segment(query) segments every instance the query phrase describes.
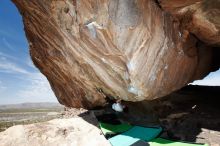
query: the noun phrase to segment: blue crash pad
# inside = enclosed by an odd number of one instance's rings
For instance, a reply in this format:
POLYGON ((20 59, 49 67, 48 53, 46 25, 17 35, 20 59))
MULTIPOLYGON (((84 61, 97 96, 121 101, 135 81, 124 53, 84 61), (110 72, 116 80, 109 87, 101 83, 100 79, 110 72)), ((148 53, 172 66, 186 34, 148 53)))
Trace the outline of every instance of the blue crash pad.
POLYGON ((140 140, 147 141, 149 141, 155 138, 161 133, 162 129, 161 127, 150 128, 146 127, 134 126, 129 130, 123 133, 113 137, 109 139, 110 143, 113 145, 111 146, 129 146, 140 140))

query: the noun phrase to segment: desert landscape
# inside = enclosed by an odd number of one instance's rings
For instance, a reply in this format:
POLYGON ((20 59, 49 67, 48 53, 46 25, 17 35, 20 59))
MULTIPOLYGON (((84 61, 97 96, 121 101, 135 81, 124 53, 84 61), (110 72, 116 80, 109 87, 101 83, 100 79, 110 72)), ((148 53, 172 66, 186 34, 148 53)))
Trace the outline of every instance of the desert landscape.
POLYGON ((12 126, 19 125, 29 124, 34 123, 48 121, 53 119, 62 117, 62 115, 64 108, 63 106, 57 103, 25 103, 21 104, 5 105, 0 105, 0 132, 3 131, 12 126))

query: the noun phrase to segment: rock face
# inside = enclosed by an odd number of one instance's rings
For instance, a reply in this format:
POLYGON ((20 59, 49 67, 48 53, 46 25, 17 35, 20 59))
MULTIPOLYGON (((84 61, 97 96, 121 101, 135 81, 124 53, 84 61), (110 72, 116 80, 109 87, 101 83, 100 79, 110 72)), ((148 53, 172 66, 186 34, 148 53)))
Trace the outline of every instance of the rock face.
POLYGON ((41 0, 13 0, 23 17, 24 25, 30 48, 30 53, 34 63, 47 78, 59 102, 67 106, 90 108, 97 106, 104 105, 107 97, 114 99, 120 99, 128 101, 134 101, 151 100, 168 94, 184 86, 188 83, 192 81, 203 77, 212 71, 213 51, 210 44, 218 45, 220 41, 219 36, 219 17, 217 17, 220 11, 214 3, 218 3, 218 1, 211 1, 207 0, 203 1, 197 0, 190 1, 166 0, 161 1, 145 0, 59 0, 55 1, 41 0))
POLYGON ((201 40, 209 44, 218 45, 220 45, 220 36, 219 32, 220 28, 220 0, 185 0, 181 1, 175 0, 159 0, 162 7, 162 8, 170 13, 175 17, 180 20, 180 21, 184 26, 187 29, 201 40))
POLYGON ((0 140, 1 146, 40 146, 76 146, 110 146, 110 143, 106 140, 104 136, 100 134, 101 132, 98 128, 91 124, 78 117, 79 118, 61 119, 57 119, 47 122, 43 123, 39 123, 28 125, 20 125, 11 127, 5 131, 0 133, 0 140))

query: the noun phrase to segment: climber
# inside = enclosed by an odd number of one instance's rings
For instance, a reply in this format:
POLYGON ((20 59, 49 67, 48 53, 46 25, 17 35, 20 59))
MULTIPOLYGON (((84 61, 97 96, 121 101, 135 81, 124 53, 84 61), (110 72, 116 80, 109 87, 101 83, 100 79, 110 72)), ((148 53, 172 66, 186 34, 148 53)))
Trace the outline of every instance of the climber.
POLYGON ((117 112, 123 112, 123 111, 125 107, 125 106, 121 104, 121 100, 117 100, 115 104, 114 102, 112 105, 112 109, 116 111, 117 112))

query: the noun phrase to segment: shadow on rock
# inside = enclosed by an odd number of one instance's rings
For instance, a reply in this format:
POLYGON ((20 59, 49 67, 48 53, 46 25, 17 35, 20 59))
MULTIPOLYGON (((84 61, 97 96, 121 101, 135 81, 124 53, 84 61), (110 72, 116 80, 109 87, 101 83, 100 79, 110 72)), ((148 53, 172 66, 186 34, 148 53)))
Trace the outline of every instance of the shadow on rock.
POLYGON ((220 99, 220 87, 196 86, 189 85, 191 86, 187 86, 180 90, 165 97, 150 102, 155 114, 159 117, 161 124, 164 129, 164 133, 163 133, 162 137, 192 142, 205 143, 220 143, 220 105, 219 107, 220 99))
POLYGON ((115 117, 111 115, 116 115, 118 120, 123 123, 124 122, 130 123, 132 125, 144 126, 145 127, 158 126, 158 125, 162 126, 163 130, 161 137, 173 140, 178 140, 190 142, 205 143, 220 143, 220 105, 219 107, 220 99, 220 87, 194 86, 189 85, 185 87, 180 90, 169 95, 152 101, 130 102, 123 102, 122 104, 126 106, 127 110, 121 113, 113 111, 111 107, 112 102, 105 107, 99 107, 96 109, 82 113, 78 115, 88 122, 98 127, 98 122, 96 118, 101 116, 101 120, 105 120, 106 122, 115 123, 115 117))

